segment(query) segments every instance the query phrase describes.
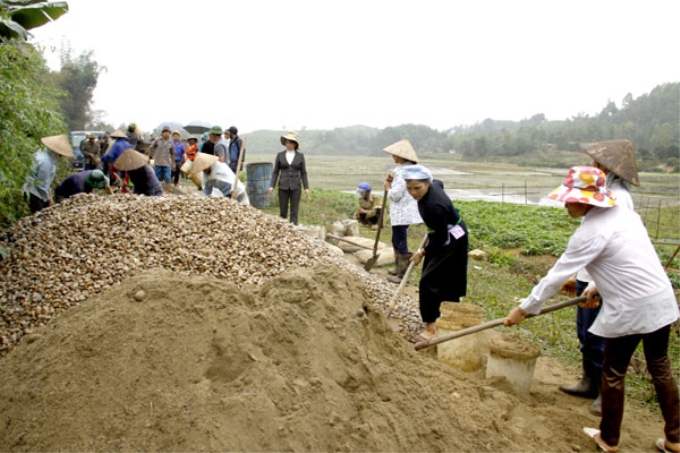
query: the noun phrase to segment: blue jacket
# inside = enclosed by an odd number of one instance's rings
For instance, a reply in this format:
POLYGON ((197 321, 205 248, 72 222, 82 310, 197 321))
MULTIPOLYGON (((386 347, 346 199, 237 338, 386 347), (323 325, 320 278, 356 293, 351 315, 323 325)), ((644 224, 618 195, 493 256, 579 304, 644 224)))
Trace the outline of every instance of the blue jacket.
POLYGON ((107 162, 114 163, 126 149, 132 148, 132 145, 125 139, 121 138, 117 138, 115 143, 113 144, 111 148, 101 159, 102 162, 107 162))

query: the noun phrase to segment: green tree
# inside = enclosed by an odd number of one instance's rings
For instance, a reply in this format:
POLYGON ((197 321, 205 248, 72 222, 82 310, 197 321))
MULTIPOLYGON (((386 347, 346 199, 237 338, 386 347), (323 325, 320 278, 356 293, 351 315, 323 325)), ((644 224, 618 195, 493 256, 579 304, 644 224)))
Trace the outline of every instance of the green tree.
POLYGON ((29 35, 28 30, 39 27, 49 22, 57 19, 69 11, 67 2, 48 2, 40 0, 0 0, 0 43, 6 42, 11 39, 15 38, 21 40, 26 41, 29 35))
POLYGON ((10 39, 0 46, 0 228, 5 228, 27 212, 27 205, 22 199, 21 187, 32 165, 34 152, 41 146, 39 138, 66 132, 66 126, 59 112, 57 97, 58 91, 50 80, 49 71, 43 58, 32 46, 10 39))
POLYGON ((71 49, 67 47, 61 51, 61 70, 53 74, 55 84, 67 94, 59 99, 61 110, 70 130, 83 130, 87 124, 92 123, 95 118, 92 109, 92 102, 93 92, 97 85, 99 75, 107 68, 100 66, 94 58, 93 50, 87 51, 77 56, 73 56, 71 49))

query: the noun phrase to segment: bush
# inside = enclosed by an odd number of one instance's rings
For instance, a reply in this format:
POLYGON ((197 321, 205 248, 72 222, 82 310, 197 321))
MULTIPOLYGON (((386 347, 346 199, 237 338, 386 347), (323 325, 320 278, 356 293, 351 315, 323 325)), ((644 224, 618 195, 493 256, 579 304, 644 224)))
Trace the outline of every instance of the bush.
POLYGON ((0 228, 4 229, 28 212, 27 205, 22 198, 21 187, 32 166, 33 155, 40 146, 40 137, 65 133, 66 127, 60 113, 57 99, 58 91, 48 78, 49 71, 42 56, 30 45, 16 41, 10 41, 0 45, 0 228))

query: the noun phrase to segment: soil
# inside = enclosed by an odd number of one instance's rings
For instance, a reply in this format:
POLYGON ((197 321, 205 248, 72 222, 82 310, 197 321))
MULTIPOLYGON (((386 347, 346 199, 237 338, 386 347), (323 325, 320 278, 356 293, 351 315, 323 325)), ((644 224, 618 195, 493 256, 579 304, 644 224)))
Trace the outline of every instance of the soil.
MULTIPOLYGON (((594 443, 581 432, 583 426, 597 427, 598 419, 587 412, 591 402, 557 392, 557 385, 572 382, 579 376, 552 358, 540 357, 530 395, 517 395, 506 380, 459 372, 434 360, 433 350, 419 353, 391 331, 359 280, 349 272, 334 266, 292 269, 262 285, 242 288, 209 276, 192 276, 160 270, 141 273, 71 309, 35 332, 0 361, 0 451, 443 451, 570 452, 595 451, 594 443)), ((662 435, 661 417, 633 404, 626 405, 621 451, 654 451, 653 441, 662 435)))

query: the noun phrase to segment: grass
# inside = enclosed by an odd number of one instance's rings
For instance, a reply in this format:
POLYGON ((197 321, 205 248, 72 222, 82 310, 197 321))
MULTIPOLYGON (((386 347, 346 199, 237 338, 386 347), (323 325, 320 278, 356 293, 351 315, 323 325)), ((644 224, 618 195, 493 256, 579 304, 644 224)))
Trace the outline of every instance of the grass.
MULTIPOLYGON (((464 301, 484 307, 486 320, 504 317, 522 298, 527 296, 534 285, 549 269, 563 250, 579 222, 570 218, 564 210, 545 207, 504 204, 479 201, 469 202, 455 202, 470 230, 471 248, 480 248, 488 253, 485 261, 470 261, 468 272, 468 294, 464 301)), ((575 308, 568 308, 528 320, 520 326, 509 329, 541 345, 545 354, 555 357, 570 365, 580 366, 581 361, 575 323, 575 308)), ((304 224, 323 225, 327 222, 351 218, 356 207, 356 197, 336 190, 314 189, 309 198, 302 198, 300 209, 300 222, 304 224)), ((651 382, 646 374, 630 372, 627 381, 627 395, 658 410, 651 382)), ((676 379, 680 379, 680 352, 677 322, 673 329, 669 353, 676 379)), ((410 227, 408 238, 410 250, 415 250, 426 232, 423 224, 410 227)), ((659 227, 664 237, 678 237, 677 225, 665 220, 659 227)), ((676 207, 669 207, 661 213, 661 219, 674 218, 676 207)), ((381 240, 389 244, 391 240, 391 230, 387 228, 381 232, 381 240)), ((421 267, 417 266, 409 281, 415 285, 420 277, 421 267)), ((363 237, 374 238, 376 233, 361 227, 363 237)), ((278 205, 263 210, 278 216, 278 205)), ((557 294, 553 300, 557 302, 568 298, 557 294)), ((641 346, 634 356, 643 359, 641 346)))

